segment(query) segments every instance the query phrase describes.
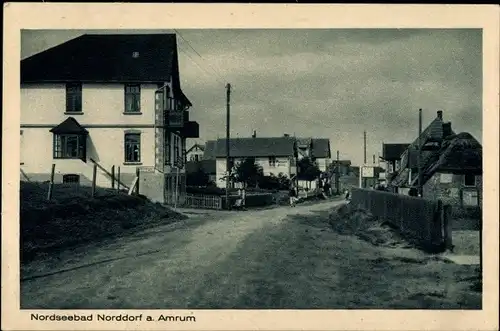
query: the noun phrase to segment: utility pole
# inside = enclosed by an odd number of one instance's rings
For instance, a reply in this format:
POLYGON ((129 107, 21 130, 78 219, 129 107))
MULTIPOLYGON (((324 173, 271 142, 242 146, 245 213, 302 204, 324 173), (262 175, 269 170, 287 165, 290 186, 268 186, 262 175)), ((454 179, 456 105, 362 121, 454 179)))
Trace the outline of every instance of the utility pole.
POLYGON ((226 108, 226 176, 227 174, 226 181, 226 207, 228 210, 231 208, 229 199, 230 179, 230 170, 231 172, 230 165, 230 101, 231 85, 228 83, 226 86, 226 97, 227 101, 226 108))
POLYGON ((423 191, 422 187, 423 183, 422 162, 422 152, 421 154, 422 146, 421 142, 422 126, 422 109, 419 109, 419 122, 418 143, 418 191, 417 191, 421 198, 422 196, 423 198, 423 191))
POLYGON ((336 191, 337 195, 340 195, 340 184, 339 180, 340 174, 340 167, 339 156, 339 152, 337 149, 337 159, 336 176, 336 191))
MULTIPOLYGON (((367 162, 367 152, 366 143, 367 135, 365 130, 364 132, 364 158, 363 169, 367 162)), ((366 178, 362 178, 362 187, 365 188, 366 186, 366 178)), ((360 169, 360 177, 362 174, 362 169, 360 169)))

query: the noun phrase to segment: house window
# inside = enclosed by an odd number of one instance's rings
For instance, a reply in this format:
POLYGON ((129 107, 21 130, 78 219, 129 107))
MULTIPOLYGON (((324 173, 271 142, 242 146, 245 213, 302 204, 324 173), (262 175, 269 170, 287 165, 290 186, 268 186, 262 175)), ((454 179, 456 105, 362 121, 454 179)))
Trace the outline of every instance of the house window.
POLYGON ((140 85, 125 85, 125 112, 128 113, 136 113, 140 112, 140 85))
POLYGON ((464 186, 468 187, 472 187, 476 186, 476 180, 475 175, 466 174, 465 176, 464 174, 464 186))
POLYGON ((471 206, 477 206, 479 205, 478 192, 474 190, 475 191, 466 191, 465 189, 462 193, 462 199, 463 205, 468 207, 471 206))
POLYGON ((441 175, 440 173, 440 183, 452 183, 453 179, 453 174, 442 173, 441 175))
POLYGON ((270 156, 269 159, 269 166, 271 167, 275 167, 276 165, 276 157, 274 156, 270 156))
POLYGON ((140 134, 138 133, 126 133, 125 136, 125 162, 130 163, 136 163, 140 162, 140 134))
POLYGON ((200 158, 198 154, 193 154, 195 155, 191 155, 190 160, 190 161, 194 161, 196 162, 200 161, 200 158))
POLYGON ((71 113, 75 113, 82 112, 82 87, 81 83, 70 83, 66 85, 66 112, 71 113))
POLYGON ((174 148, 173 157, 175 158, 174 161, 174 165, 179 165, 179 161, 181 161, 182 155, 182 148, 181 143, 182 145, 181 137, 174 135, 174 148))
POLYGON ((79 184, 80 182, 80 176, 77 174, 67 174, 63 175, 63 183, 70 183, 79 184))
POLYGON ((68 134, 54 134, 53 158, 58 159, 85 159, 86 147, 86 135, 68 134))

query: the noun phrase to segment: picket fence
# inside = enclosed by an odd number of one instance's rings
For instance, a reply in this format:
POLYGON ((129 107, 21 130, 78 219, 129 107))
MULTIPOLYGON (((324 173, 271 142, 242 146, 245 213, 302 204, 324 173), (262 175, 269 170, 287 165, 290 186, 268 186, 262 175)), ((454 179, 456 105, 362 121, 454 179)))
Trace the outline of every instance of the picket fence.
POLYGON ((184 201, 183 206, 189 208, 213 209, 222 209, 222 197, 213 195, 203 195, 185 194, 185 198, 184 201))

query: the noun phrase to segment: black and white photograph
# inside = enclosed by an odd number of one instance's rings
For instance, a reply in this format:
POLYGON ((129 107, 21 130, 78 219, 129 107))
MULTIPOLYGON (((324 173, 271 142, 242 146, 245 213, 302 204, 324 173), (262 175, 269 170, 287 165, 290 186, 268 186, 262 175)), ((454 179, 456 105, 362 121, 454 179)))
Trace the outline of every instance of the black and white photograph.
POLYGON ((471 27, 433 28, 364 27, 332 28, 190 28, 20 29, 19 73, 19 309, 31 312, 31 323, 62 319, 63 314, 87 322, 145 323, 146 315, 131 310, 156 310, 155 321, 196 325, 196 310, 371 310, 479 311, 484 309, 484 224, 486 187, 485 158, 484 49, 484 29, 471 27), (97 310, 131 311, 114 317, 97 310))

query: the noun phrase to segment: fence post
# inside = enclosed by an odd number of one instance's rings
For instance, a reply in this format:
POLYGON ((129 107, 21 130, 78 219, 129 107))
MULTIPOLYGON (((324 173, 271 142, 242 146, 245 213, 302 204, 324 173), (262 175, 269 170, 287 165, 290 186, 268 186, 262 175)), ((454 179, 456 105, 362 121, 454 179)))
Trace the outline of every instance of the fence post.
POLYGON ((120 176, 120 166, 118 166, 117 173, 117 189, 119 192, 120 188, 121 179, 120 176))
POLYGON ((49 202, 52 198, 53 192, 54 181, 55 169, 55 164, 52 164, 51 173, 50 181, 48 190, 47 195, 47 199, 49 202))
POLYGON ((113 165, 111 169, 111 175, 112 179, 111 177, 112 180, 111 185, 113 190, 115 187, 115 166, 113 165))
POLYGON ((442 219, 444 230, 444 238, 443 238, 445 246, 445 249, 449 249, 453 252, 452 230, 451 223, 451 208, 453 208, 449 205, 445 205, 443 209, 443 219, 442 219))
POLYGON ((96 184, 97 170, 97 166, 98 165, 94 164, 93 169, 92 186, 92 198, 96 197, 95 196, 96 190, 96 184))
POLYGON ((140 191, 139 190, 140 175, 140 171, 138 166, 136 169, 137 184, 136 182, 136 194, 139 194, 140 191))

